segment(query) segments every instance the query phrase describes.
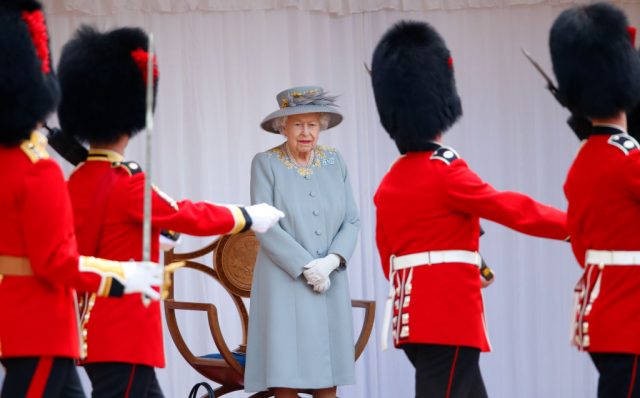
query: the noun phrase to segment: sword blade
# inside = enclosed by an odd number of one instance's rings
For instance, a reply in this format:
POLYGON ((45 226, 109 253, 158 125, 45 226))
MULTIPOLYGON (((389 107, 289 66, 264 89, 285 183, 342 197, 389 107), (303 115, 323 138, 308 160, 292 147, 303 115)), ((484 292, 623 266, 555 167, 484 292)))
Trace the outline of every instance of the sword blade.
MULTIPOLYGON (((151 223, 152 201, 151 183, 152 179, 152 143, 153 121, 153 99, 154 77, 153 73, 154 63, 154 50, 153 33, 149 34, 146 88, 146 107, 145 134, 146 138, 145 151, 146 155, 145 162, 145 169, 146 174, 144 190, 143 241, 143 261, 151 261, 151 223)), ((145 306, 150 305, 150 299, 142 293, 142 301, 145 306)))
POLYGON ((542 76, 545 80, 547 84, 547 88, 555 95, 557 94, 558 90, 557 88, 551 79, 542 68, 524 48, 520 48, 523 54, 534 67, 542 76))
POLYGON ((154 83, 153 74, 153 65, 154 51, 153 34, 149 34, 148 57, 147 67, 146 106, 146 114, 145 137, 146 137, 145 150, 146 157, 145 162, 145 169, 146 174, 144 190, 143 242, 143 261, 151 261, 151 202, 152 150, 153 116, 153 87, 154 83))
POLYGON ((370 76, 371 76, 371 72, 372 73, 370 68, 367 64, 366 62, 363 62, 364 67, 366 71, 367 71, 370 76))

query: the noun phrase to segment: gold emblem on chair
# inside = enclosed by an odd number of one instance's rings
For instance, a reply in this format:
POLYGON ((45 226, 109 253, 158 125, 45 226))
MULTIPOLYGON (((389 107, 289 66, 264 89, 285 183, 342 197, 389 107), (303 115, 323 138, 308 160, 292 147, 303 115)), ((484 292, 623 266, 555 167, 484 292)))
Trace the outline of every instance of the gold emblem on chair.
POLYGON ((215 259, 214 266, 219 278, 224 286, 233 293, 245 298, 250 297, 253 273, 254 267, 256 262, 259 246, 259 242, 253 232, 250 231, 245 233, 225 236, 220 241, 214 255, 215 259))

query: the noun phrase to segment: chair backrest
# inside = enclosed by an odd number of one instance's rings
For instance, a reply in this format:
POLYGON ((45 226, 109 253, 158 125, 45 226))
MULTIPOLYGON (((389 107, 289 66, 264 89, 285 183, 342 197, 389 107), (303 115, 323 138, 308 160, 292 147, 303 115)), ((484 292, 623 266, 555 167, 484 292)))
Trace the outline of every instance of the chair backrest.
POLYGON ((227 235, 220 239, 215 255, 214 267, 222 284, 228 291, 241 297, 250 298, 253 273, 259 248, 259 241, 252 231, 233 235, 227 235))
MULTIPOLYGON (((176 301, 174 275, 171 273, 167 299, 164 302, 165 316, 169 332, 176 347, 187 363, 203 376, 221 385, 216 390, 216 396, 220 396, 229 392, 243 389, 244 367, 236 358, 234 352, 244 352, 246 348, 248 325, 248 312, 241 296, 230 290, 221 279, 216 268, 216 257, 222 238, 198 250, 186 253, 175 253, 173 249, 164 253, 165 266, 174 262, 185 261, 185 268, 191 269, 205 275, 221 285, 228 293, 233 301, 239 315, 242 327, 242 344, 233 352, 228 346, 220 326, 217 307, 211 303, 176 301), (217 355, 196 356, 189 348, 181 332, 176 315, 178 311, 202 312, 207 315, 209 330, 213 341, 219 352, 217 355), (195 260, 212 254, 213 267, 195 260)), ((226 243, 227 250, 235 245, 226 243)))

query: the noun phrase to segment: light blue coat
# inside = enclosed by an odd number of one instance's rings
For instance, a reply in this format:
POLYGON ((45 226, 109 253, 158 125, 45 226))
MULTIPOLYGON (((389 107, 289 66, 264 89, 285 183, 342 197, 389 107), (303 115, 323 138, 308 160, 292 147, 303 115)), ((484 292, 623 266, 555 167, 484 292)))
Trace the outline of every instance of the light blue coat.
POLYGON ((251 298, 245 386, 247 392, 263 391, 270 387, 311 388, 315 389, 354 383, 354 345, 349 285, 345 268, 341 266, 330 275, 332 287, 324 294, 315 293, 302 274, 305 264, 333 252, 348 260, 355 249, 359 225, 358 210, 354 201, 345 163, 335 149, 317 146, 313 164, 308 168, 299 168, 288 158, 282 145, 254 157, 251 170, 251 201, 255 204, 265 202, 285 211, 286 217, 266 233, 258 235, 260 247, 254 273, 251 298))

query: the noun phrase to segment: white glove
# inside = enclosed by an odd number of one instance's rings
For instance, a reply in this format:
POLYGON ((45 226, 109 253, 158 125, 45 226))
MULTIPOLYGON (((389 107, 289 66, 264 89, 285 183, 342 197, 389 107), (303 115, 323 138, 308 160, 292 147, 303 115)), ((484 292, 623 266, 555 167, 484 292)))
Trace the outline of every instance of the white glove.
MULTIPOLYGON (((308 269, 302 273, 307 281, 307 283, 313 286, 313 290, 318 293, 322 293, 326 292, 329 288, 331 284, 329 277, 324 277, 318 273, 314 272, 308 269)), ((317 260, 314 260, 305 266, 305 268, 309 267, 313 267, 317 262, 317 260)))
POLYGON ((313 285, 315 291, 319 293, 324 293, 330 288, 330 281, 329 274, 340 266, 340 258, 338 255, 331 253, 325 257, 313 260, 306 265, 305 266, 306 269, 303 273, 309 284, 313 285))
POLYGON ((153 300, 159 300, 161 296, 153 287, 161 287, 163 280, 163 267, 158 264, 151 262, 139 261, 130 261, 128 262, 123 262, 122 265, 125 277, 125 282, 124 293, 141 293, 153 300))
POLYGON ((276 224, 281 218, 285 217, 284 213, 276 208, 265 203, 245 207, 245 209, 249 215, 252 221, 251 229, 256 232, 263 233, 276 224))
POLYGON ((331 283, 330 278, 328 278, 322 283, 320 283, 313 285, 313 290, 316 292, 321 294, 326 292, 330 287, 331 283))

